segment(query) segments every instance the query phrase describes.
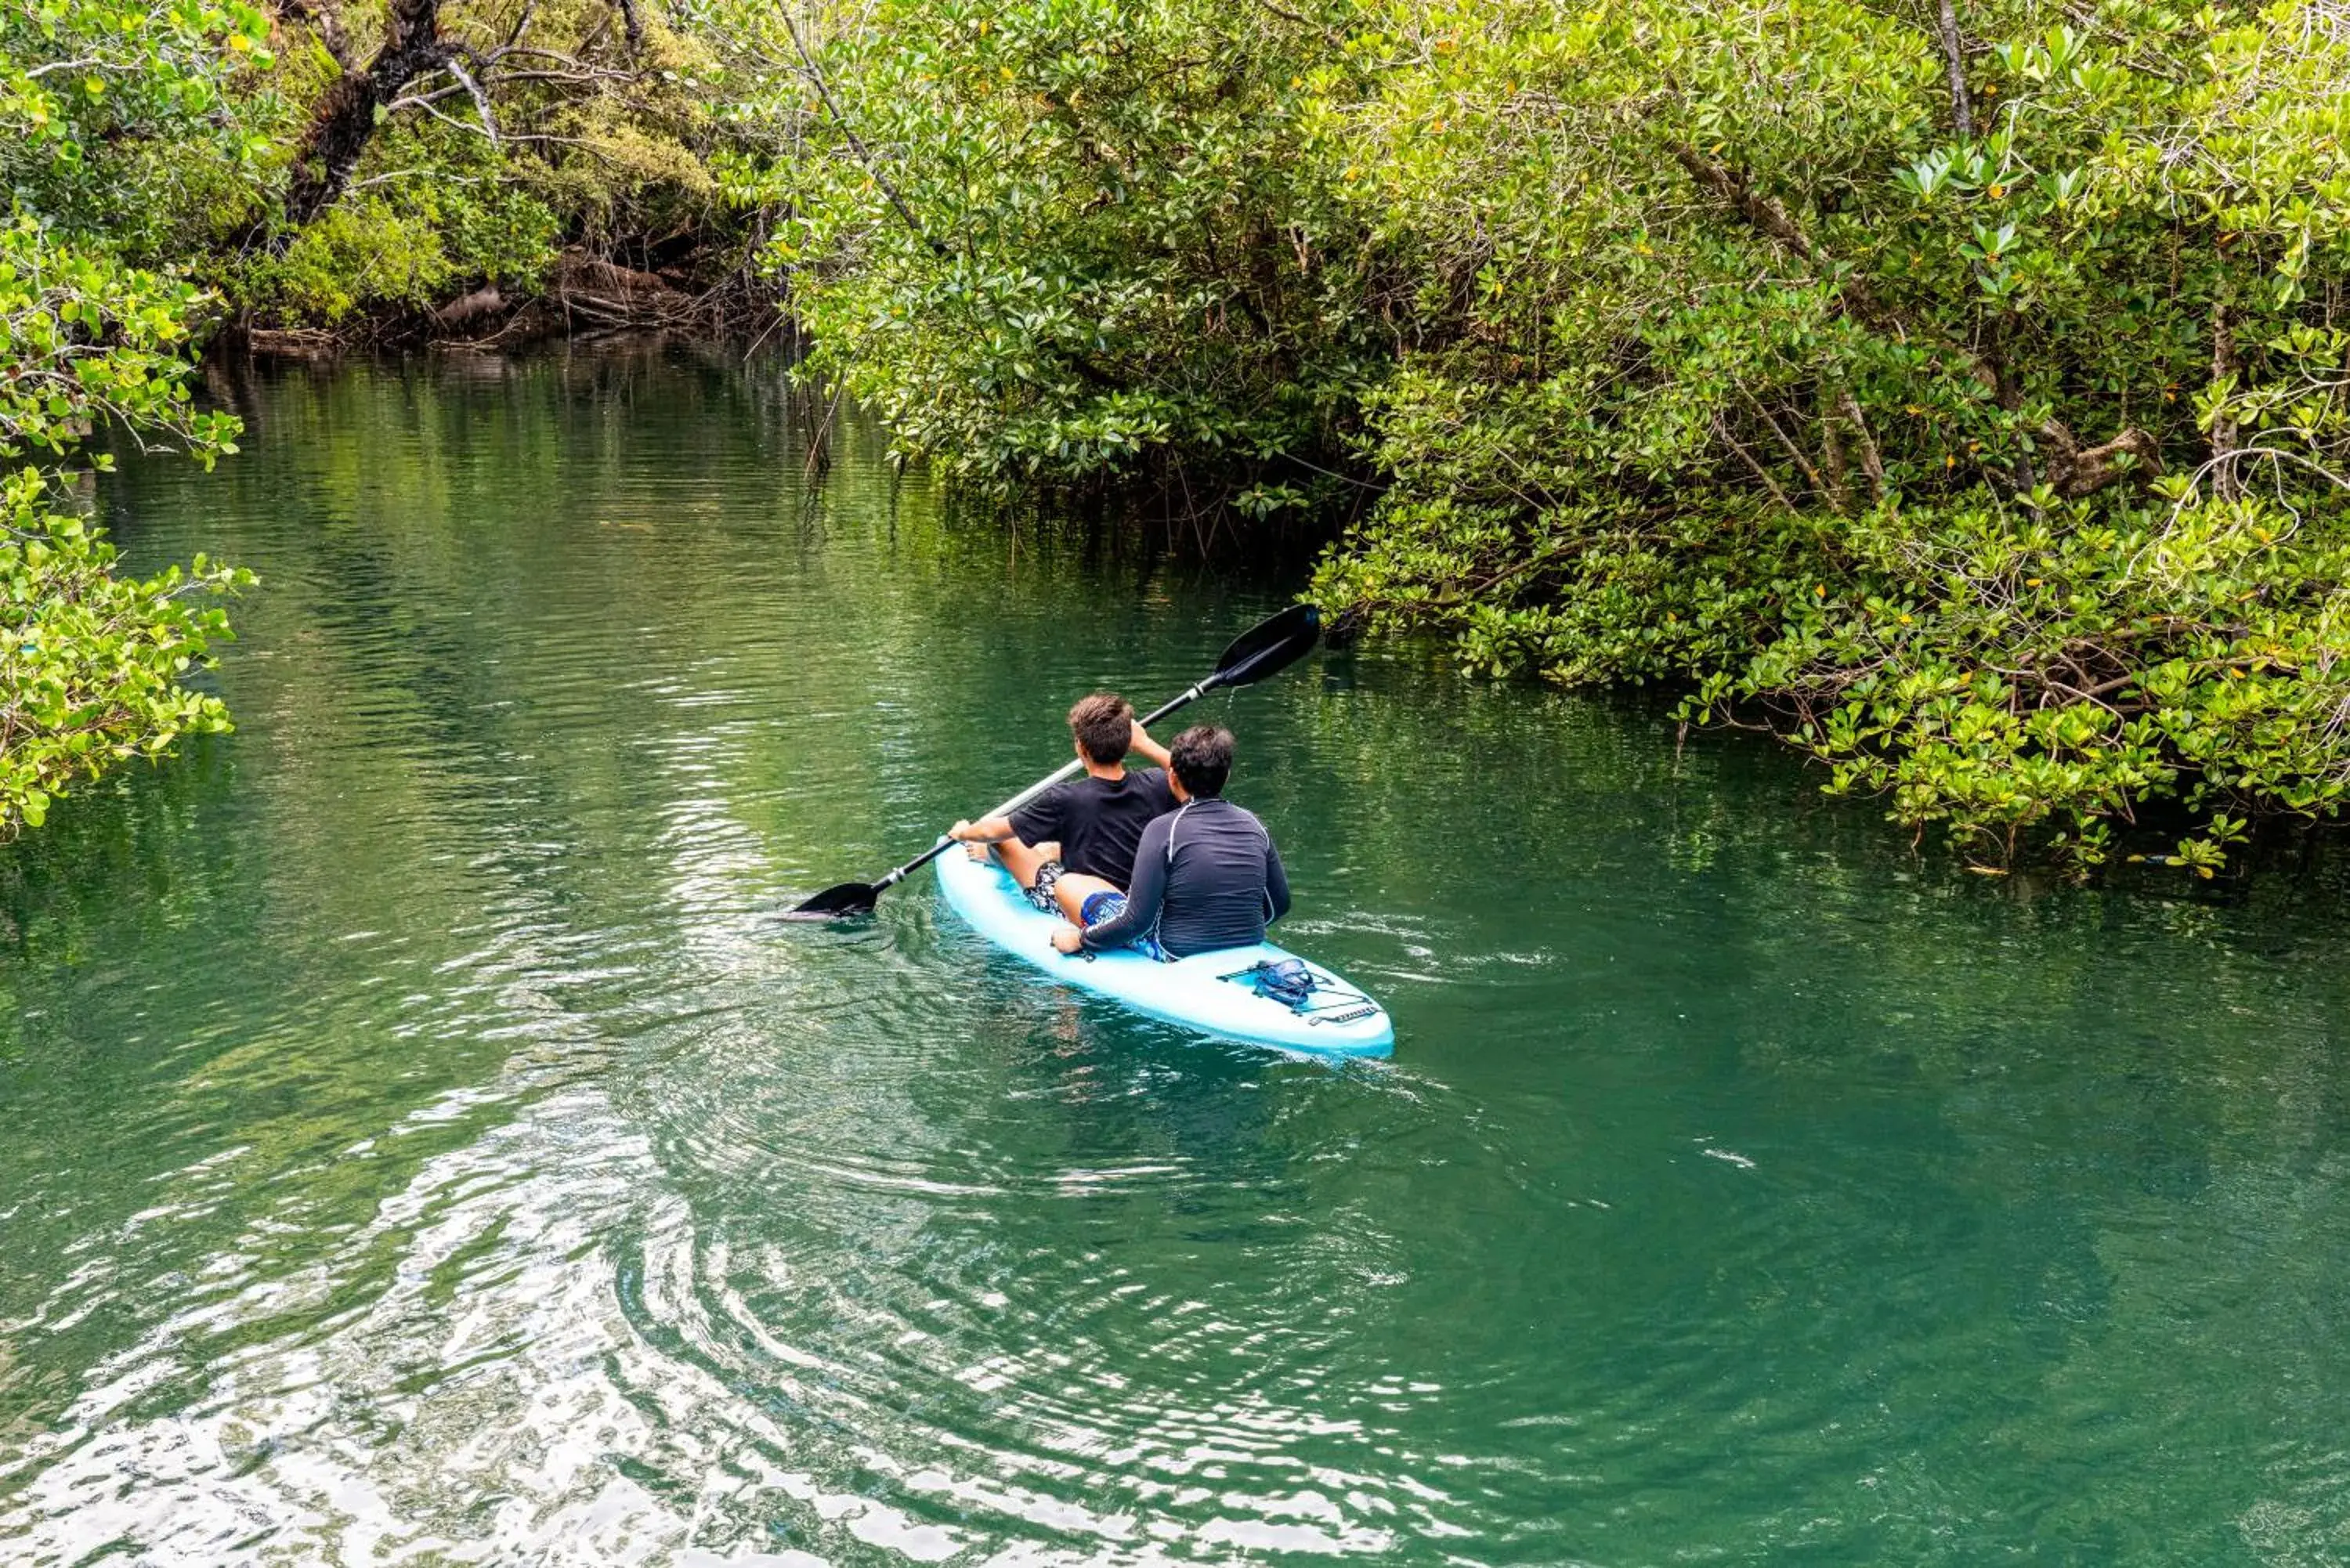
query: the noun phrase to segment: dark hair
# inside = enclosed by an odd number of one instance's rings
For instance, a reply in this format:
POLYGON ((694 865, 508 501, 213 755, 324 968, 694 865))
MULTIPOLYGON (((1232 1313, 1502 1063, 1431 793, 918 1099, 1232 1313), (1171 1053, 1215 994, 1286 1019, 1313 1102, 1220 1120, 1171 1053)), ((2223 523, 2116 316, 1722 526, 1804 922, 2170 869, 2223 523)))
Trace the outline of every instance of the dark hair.
POLYGON ((1171 769, 1186 792, 1193 797, 1212 798, 1220 796, 1231 774, 1235 742, 1231 732, 1222 727, 1203 724, 1188 729, 1178 736, 1170 747, 1171 769))
POLYGON ((1111 693, 1095 693, 1081 700, 1069 710, 1068 722, 1072 733, 1089 759, 1098 765, 1108 765, 1121 762, 1131 747, 1133 711, 1125 699, 1111 693))

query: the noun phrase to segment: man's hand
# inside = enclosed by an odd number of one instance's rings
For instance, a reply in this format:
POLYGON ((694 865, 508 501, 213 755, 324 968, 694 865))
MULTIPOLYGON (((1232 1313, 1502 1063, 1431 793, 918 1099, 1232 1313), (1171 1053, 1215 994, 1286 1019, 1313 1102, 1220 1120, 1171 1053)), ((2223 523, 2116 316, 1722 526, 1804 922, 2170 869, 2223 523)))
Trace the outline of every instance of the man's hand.
POLYGON ((1142 723, 1138 720, 1131 724, 1130 752, 1144 756, 1155 766, 1165 768, 1171 764, 1168 750, 1157 742, 1149 736, 1142 723))
POLYGON ((1051 942, 1055 950, 1066 955, 1074 955, 1081 950, 1083 940, 1082 932, 1076 926, 1063 921, 1052 934, 1051 942))
POLYGON ((960 842, 971 842, 968 835, 972 826, 968 819, 960 819, 946 831, 948 838, 960 842))

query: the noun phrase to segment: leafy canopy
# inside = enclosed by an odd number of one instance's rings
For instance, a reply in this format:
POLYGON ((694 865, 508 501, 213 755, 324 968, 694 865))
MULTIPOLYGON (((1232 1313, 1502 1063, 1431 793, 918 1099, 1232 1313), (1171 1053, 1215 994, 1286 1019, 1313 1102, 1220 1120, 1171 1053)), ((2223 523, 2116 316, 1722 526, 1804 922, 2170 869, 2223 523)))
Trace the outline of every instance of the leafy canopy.
MULTIPOLYGON (((725 26, 747 86, 735 117, 755 134, 721 170, 735 199, 779 213, 767 256, 816 341, 813 372, 836 377, 886 418, 899 445, 967 476, 1081 477, 1124 471, 1158 453, 1254 472, 1283 454, 1323 451, 1390 357, 1394 340, 1367 299, 1362 219, 1297 163, 1307 77, 1327 47, 1323 30, 1263 11, 1182 0, 886 0, 808 34, 780 10, 745 5, 725 26)), ((1257 503, 1280 505, 1295 493, 1259 485, 1257 503)))
POLYGON ((0 478, 0 836, 42 821, 56 794, 130 757, 160 755, 181 735, 228 727, 220 701, 179 684, 227 625, 209 598, 249 579, 203 560, 141 580, 115 574, 116 553, 70 506, 73 471, 105 462, 86 448, 100 423, 184 445, 204 462, 234 448, 234 421, 194 410, 187 387, 192 337, 213 301, 191 283, 131 265, 125 256, 166 244, 173 223, 218 182, 244 179, 254 152, 237 112, 231 79, 265 58, 263 18, 245 5, 180 5, 152 10, 97 3, 0 10, 0 119, 14 134, 0 140, 13 192, 0 235, 0 460, 16 465, 0 478))
POLYGON ((2178 855, 2207 870, 2250 811, 2334 815, 2350 784, 2342 659, 2350 230, 2350 32, 2337 5, 1969 5, 1947 44, 1926 13, 1829 4, 1481 7, 1447 17, 1399 5, 1356 47, 1409 61, 1363 103, 1333 103, 1315 123, 1326 158, 1348 158, 1390 244, 1414 254, 1424 307, 1449 316, 1449 341, 1412 354, 1372 397, 1373 456, 1396 482, 1375 515, 1324 566, 1316 592, 1383 625, 1444 628, 1476 666, 1575 682, 1666 679, 1695 685, 1684 714, 1770 724, 1831 765, 1831 788, 1883 794, 1904 824, 1942 824, 1997 859, 2043 834, 2082 864, 2106 854, 2108 821, 2175 795, 2209 824, 2178 855))

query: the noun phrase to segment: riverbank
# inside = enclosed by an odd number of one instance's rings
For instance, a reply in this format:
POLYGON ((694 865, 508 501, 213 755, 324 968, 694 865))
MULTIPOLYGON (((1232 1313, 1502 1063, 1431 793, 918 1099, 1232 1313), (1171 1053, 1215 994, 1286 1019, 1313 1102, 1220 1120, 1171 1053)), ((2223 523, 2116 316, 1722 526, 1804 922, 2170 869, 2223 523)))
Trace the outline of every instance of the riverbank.
POLYGON ((559 253, 539 277, 471 285, 425 307, 388 306, 332 325, 265 325, 246 317, 225 321, 206 343, 208 359, 242 355, 296 358, 433 346, 508 351, 562 338, 591 339, 615 334, 667 333, 754 344, 791 327, 775 295, 737 271, 712 281, 682 265, 654 272, 629 267, 575 247, 559 253))
MULTIPOLYGON (((917 465, 900 471, 899 485, 918 487, 960 527, 998 541, 1014 562, 1044 553, 1205 568, 1263 586, 1300 584, 1329 563, 1344 521, 1316 512, 1249 522, 1172 480, 984 487, 917 465)), ((794 364, 788 335, 772 333, 766 340, 723 333, 616 327, 562 333, 386 343, 357 338, 270 344, 254 358, 230 358, 217 343, 205 366, 215 400, 241 413, 254 408, 253 370, 282 359, 333 367, 404 366, 411 354, 450 354, 478 360, 492 378, 513 374, 547 354, 577 366, 589 384, 611 386, 622 397, 676 348, 716 375, 755 362, 777 372, 794 364)), ((2179 855, 2178 845, 2201 831, 2204 820, 2181 802, 2146 799, 2104 832, 2095 879, 2106 888, 2230 901, 2262 882, 2294 888, 2326 879, 2335 836, 2328 824, 2272 815, 2232 835, 2225 857, 2179 855)), ((827 470, 850 427, 892 443, 894 433, 863 415, 842 389, 778 374, 769 403, 772 416, 806 433, 807 447, 777 456, 809 475, 827 470)), ((1686 702, 1692 680, 1604 685, 1598 691, 1629 713, 1679 733, 1666 742, 1678 750, 1708 726, 1692 724, 1686 702)), ((2009 878, 2027 900, 2085 871, 2080 860, 2022 852, 2012 843, 1995 856, 1963 852, 1957 862, 1980 874, 2009 878)), ((1460 663, 1459 648, 1421 629, 1386 625, 1373 639, 1419 658, 1460 663)), ((1363 636, 1363 617, 1347 615, 1333 627, 1333 645, 1352 648, 1363 636)), ((1772 727, 1733 709, 1711 729, 1768 732, 1772 727)), ((1846 805, 1868 832, 1884 815, 1865 796, 1846 805)), ((1490 667, 1473 672, 1517 685, 1531 672, 1490 667)), ((1835 784, 1834 769, 1817 764, 1801 776, 1835 784)), ((1941 856, 1946 846, 1913 836, 1925 855, 1941 856)))
POLYGON ((1989 871, 2042 863, 2095 876, 2149 817, 2185 818, 2161 853, 2195 875, 2216 874, 2257 820, 2333 820, 2350 790, 2350 390, 2339 370, 2350 344, 2350 159, 2332 134, 2350 77, 2350 38, 2310 4, 2251 14, 2114 10, 2051 32, 2038 13, 1652 4, 1436 16, 1407 5, 1265 10, 1176 3, 1143 18, 1024 5, 986 18, 923 0, 879 26, 844 20, 820 67, 859 121, 814 121, 803 208, 772 242, 822 364, 884 416, 902 447, 977 476, 1089 475, 1153 462, 1223 462, 1244 511, 1331 505, 1354 461, 1372 492, 1312 592, 1378 632, 1436 631, 1469 668, 1575 686, 1661 684, 1688 692, 1690 722, 1756 726, 1824 763, 1828 784, 1989 871), (956 68, 933 68, 936 38, 956 39, 956 68))
POLYGON ((2332 821, 2350 799, 2350 166, 2336 137, 2350 46, 2315 0, 2254 14, 2126 9, 2051 33, 2036 12, 1898 16, 1859 5, 1502 10, 1464 22, 1382 4, 1247 9, 1178 0, 1148 12, 918 0, 886 14, 532 9, 502 31, 437 0, 390 0, 378 34, 344 31, 339 13, 137 15, 14 41, 45 153, 19 171, 30 276, 77 281, 30 309, 62 359, 104 350, 124 322, 153 337, 142 358, 56 379, 62 409, 23 404, 49 440, 130 413, 212 455, 232 433, 178 427, 179 349, 224 316, 277 351, 352 336, 506 346, 543 333, 687 324, 732 312, 798 338, 815 379, 879 415, 895 454, 996 500, 1151 488, 1206 547, 1340 527, 1310 591, 1339 625, 1447 638, 1465 668, 1573 686, 1660 685, 1686 694, 1685 722, 1761 728, 1824 764, 1826 783, 1988 872, 2043 864, 2097 876, 2156 818, 2178 822, 2161 858, 2214 877, 2260 822, 2332 821), (95 389, 161 388, 161 401, 127 411, 95 389), (145 267, 121 298, 80 281, 145 267))

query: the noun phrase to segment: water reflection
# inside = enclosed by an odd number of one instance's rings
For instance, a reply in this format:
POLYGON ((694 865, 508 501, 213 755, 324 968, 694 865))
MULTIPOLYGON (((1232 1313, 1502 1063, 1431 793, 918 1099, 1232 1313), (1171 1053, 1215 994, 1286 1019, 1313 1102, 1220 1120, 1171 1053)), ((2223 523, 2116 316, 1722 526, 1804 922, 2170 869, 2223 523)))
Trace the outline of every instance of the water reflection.
POLYGON ((772 915, 816 886, 879 869, 1049 762, 1071 691, 1177 688, 1271 597, 1172 566, 1140 538, 1026 524, 1017 547, 888 470, 868 426, 838 426, 824 466, 778 379, 702 357, 643 353, 275 375, 249 387, 250 450, 213 477, 136 462, 103 499, 135 558, 223 552, 262 572, 222 677, 241 732, 79 798, 1 865, 0 1556, 43 1562, 1128 1563, 1369 1555, 1408 1562, 2325 1562, 2350 1520, 2332 1404, 2350 1348, 2329 1317, 2348 1241, 2334 869, 2231 904, 2052 892, 2025 902, 1937 870, 1763 751, 1702 737, 1682 754, 1650 710, 1461 683, 1420 649, 1382 647, 1225 701, 1244 739, 1238 793, 1274 825, 1302 895, 1300 940, 1378 987, 1399 1022, 1396 1061, 1333 1069, 1200 1042, 1058 992, 965 934, 917 881, 861 928, 781 928, 772 915))

